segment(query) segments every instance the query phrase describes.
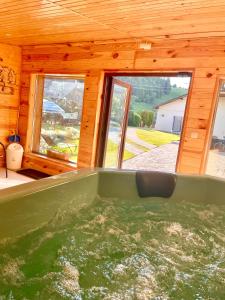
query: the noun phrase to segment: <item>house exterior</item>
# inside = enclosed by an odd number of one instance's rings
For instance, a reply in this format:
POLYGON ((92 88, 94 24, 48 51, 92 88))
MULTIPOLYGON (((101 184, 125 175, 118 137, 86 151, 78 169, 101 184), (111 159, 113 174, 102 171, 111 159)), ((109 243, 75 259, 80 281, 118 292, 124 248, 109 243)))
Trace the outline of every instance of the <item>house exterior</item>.
MULTIPOLYGON (((179 97, 172 99, 155 107, 157 111, 156 117, 155 128, 157 130, 166 132, 175 133, 179 134, 182 129, 183 118, 187 99, 187 94, 179 97)), ((215 121, 214 125, 213 136, 218 139, 223 140, 225 139, 225 127, 223 126, 225 118, 225 92, 221 92, 219 96, 217 109, 215 121)))
POLYGON ((180 133, 182 129, 183 118, 186 104, 187 96, 187 94, 173 99, 168 100, 168 101, 157 106, 154 108, 157 110, 155 126, 155 129, 161 131, 173 133, 180 133))

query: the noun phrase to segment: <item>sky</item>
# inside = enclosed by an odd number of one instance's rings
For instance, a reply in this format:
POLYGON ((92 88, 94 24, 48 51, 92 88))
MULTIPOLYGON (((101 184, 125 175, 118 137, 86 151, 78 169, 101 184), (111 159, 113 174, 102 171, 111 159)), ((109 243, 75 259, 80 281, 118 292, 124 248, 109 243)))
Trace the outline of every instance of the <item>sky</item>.
POLYGON ((178 88, 179 87, 182 87, 188 89, 190 82, 191 78, 189 77, 170 77, 170 79, 171 85, 176 84, 178 88))

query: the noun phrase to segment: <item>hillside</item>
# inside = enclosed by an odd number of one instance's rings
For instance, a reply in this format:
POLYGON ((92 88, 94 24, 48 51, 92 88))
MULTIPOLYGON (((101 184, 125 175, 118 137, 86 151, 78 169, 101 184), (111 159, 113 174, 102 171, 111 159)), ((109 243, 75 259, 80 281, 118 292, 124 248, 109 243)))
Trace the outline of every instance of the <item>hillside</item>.
MULTIPOLYGON (((171 83, 171 77, 155 76, 120 76, 116 77, 116 78, 131 85, 132 89, 131 104, 131 109, 137 112, 144 110, 152 110, 157 105, 165 102, 171 99, 178 97, 187 93, 187 89, 176 85, 171 83)), ((183 80, 180 76, 178 83, 183 80)), ((184 77, 183 82, 184 82, 188 79, 184 77)), ((176 82, 174 76, 172 82, 176 82)))
POLYGON ((131 100, 131 105, 130 109, 135 111, 138 112, 142 111, 143 110, 151 110, 157 105, 165 102, 171 99, 178 97, 187 93, 188 91, 187 89, 174 87, 175 88, 171 88, 171 90, 168 95, 164 95, 158 98, 156 97, 153 102, 148 103, 144 102, 140 102, 136 101, 136 97, 132 97, 131 100))

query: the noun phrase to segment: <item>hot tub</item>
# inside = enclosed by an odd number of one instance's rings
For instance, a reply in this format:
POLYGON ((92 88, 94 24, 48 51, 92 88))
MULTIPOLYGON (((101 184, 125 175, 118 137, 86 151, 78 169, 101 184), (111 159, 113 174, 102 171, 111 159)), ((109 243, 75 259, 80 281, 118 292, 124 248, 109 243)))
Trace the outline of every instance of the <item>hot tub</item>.
POLYGON ((0 202, 0 299, 135 299, 218 299, 225 299, 225 181, 209 177, 176 176, 174 180, 175 189, 170 197, 140 197, 138 193, 136 172, 128 171, 93 170, 56 176, 1 191, 0 202))

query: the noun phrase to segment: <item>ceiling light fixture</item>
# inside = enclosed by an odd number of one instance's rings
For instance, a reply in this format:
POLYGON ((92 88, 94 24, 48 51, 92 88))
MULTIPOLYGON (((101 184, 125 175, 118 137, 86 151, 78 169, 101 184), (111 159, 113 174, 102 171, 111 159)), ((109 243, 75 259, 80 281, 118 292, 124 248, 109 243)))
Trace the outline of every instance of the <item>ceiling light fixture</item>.
POLYGON ((139 44, 139 49, 146 50, 151 50, 152 46, 152 44, 150 42, 146 41, 141 41, 139 44))

